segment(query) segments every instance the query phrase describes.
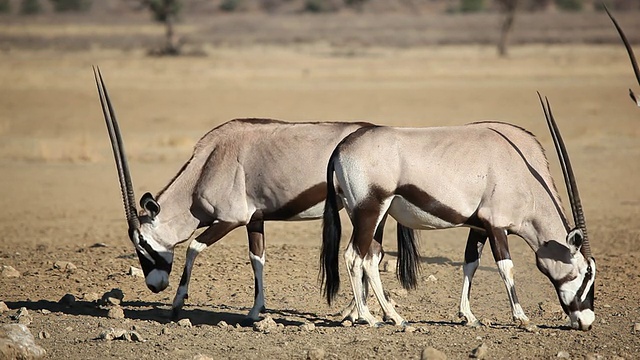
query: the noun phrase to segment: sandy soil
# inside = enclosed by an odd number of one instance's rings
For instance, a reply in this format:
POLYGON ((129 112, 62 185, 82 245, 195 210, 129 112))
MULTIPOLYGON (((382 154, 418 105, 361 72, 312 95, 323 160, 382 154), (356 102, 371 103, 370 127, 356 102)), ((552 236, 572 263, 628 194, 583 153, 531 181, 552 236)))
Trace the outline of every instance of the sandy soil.
MULTIPOLYGON (((627 97, 627 89, 635 84, 626 55, 620 45, 530 45, 514 48, 509 59, 496 58, 494 47, 472 46, 367 47, 349 51, 321 43, 310 44, 227 47, 213 47, 208 57, 148 58, 139 50, 91 49, 79 52, 14 49, 0 54, 0 265, 12 266, 22 274, 19 278, 0 277, 0 298, 13 310, 0 315, 0 323, 9 323, 16 309, 26 306, 34 320, 29 326, 34 335, 45 330, 51 337, 36 340, 53 359, 136 358, 189 359, 200 353, 216 358, 304 358, 321 350, 327 358, 419 358, 422 349, 431 345, 453 358, 466 358, 473 349, 485 342, 492 358, 554 358, 561 350, 578 359, 590 354, 631 359, 640 357, 640 341, 632 326, 640 321, 639 279, 640 193, 636 184, 640 176, 640 113, 627 97), (170 322, 170 303, 176 290, 186 246, 179 246, 170 287, 160 294, 149 293, 142 279, 127 275, 129 266, 139 266, 126 233, 118 186, 91 72, 92 64, 100 64, 122 126, 137 193, 160 190, 190 155, 192 145, 207 130, 231 118, 259 116, 291 120, 365 120, 382 124, 409 126, 450 125, 485 119, 508 121, 533 130, 548 151, 558 185, 562 181, 535 91, 548 95, 570 151, 581 191, 598 271, 596 290, 596 324, 590 332, 567 331, 563 317, 554 311, 557 300, 552 286, 535 267, 533 254, 519 237, 511 241, 520 301, 538 330, 531 333, 512 325, 506 293, 490 256, 486 257, 475 279, 471 303, 476 315, 492 325, 473 329, 461 325, 457 313, 466 230, 421 232, 422 279, 417 291, 403 292, 393 273, 383 272, 383 282, 403 315, 418 331, 406 333, 393 326, 372 329, 364 326, 342 327, 337 312, 348 303, 348 284, 344 282, 337 303, 330 308, 323 300, 317 280, 321 222, 267 223, 266 313, 282 326, 266 335, 238 325, 252 304, 253 282, 243 229, 235 231, 198 257, 184 314, 195 326, 189 329, 170 322), (123 289, 125 319, 112 319, 85 294, 101 294, 114 288, 123 289), (108 327, 135 328, 146 342, 95 340, 108 327), (78 267, 74 272, 54 268, 55 261, 70 261, 78 267), (67 292, 79 300, 70 308, 57 303, 67 292), (300 324, 315 323, 315 330, 300 330, 300 324), (233 326, 218 327, 220 320, 233 326), (108 247, 91 247, 102 242, 108 247)), ((394 227, 389 223, 385 245, 388 260, 395 257, 394 227)))

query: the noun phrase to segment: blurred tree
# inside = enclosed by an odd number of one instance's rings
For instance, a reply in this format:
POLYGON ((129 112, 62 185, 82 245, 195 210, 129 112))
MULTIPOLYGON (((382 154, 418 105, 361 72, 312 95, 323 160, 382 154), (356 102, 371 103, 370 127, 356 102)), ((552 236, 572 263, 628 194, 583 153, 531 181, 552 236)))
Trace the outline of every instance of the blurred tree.
POLYGON ((40 13, 42 10, 41 4, 40 4, 39 0, 22 0, 21 3, 20 9, 20 13, 26 15, 31 15, 40 13))
POLYGON ((460 11, 463 12, 478 12, 484 10, 484 1, 482 0, 461 0, 460 7, 460 11))
POLYGON ((501 28, 500 38, 498 44, 498 54, 502 57, 507 56, 507 52, 508 40, 510 35, 512 31, 519 0, 496 0, 501 11, 504 15, 504 19, 501 28))
POLYGON ((11 5, 10 0, 0 0, 0 13, 9 13, 11 10, 11 5))
POLYGON ((159 55, 180 55, 180 39, 175 33, 174 25, 178 15, 182 7, 182 0, 137 0, 140 7, 148 9, 152 14, 155 21, 163 23, 165 26, 165 47, 158 52, 159 55))
POLYGON ((582 10, 583 6, 583 1, 581 0, 556 0, 556 5, 557 5, 559 9, 567 11, 578 11, 582 10))
POLYGON ((50 0, 51 3, 53 3, 53 7, 56 12, 63 12, 84 11, 88 11, 91 7, 92 3, 91 0, 50 0))

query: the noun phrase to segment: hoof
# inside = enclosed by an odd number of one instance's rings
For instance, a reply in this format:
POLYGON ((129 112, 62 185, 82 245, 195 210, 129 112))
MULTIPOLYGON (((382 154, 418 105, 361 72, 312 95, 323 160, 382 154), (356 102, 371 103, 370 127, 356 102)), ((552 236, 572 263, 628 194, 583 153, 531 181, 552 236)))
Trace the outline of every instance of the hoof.
POLYGON ((404 320, 400 323, 399 327, 400 326, 404 328, 405 328, 410 325, 409 324, 406 320, 404 320))
POLYGON ((483 326, 484 324, 478 320, 476 320, 472 322, 464 321, 464 325, 468 327, 474 328, 478 328, 483 326))
POLYGON ((377 322, 373 324, 372 327, 376 328, 380 328, 384 326, 386 324, 383 322, 377 322))
POLYGON ((259 321, 259 319, 255 319, 248 317, 247 317, 240 321, 240 326, 243 327, 252 327, 255 322, 259 321))
POLYGON ((171 320, 175 322, 177 322, 179 319, 180 321, 181 308, 172 308, 171 315, 171 320))

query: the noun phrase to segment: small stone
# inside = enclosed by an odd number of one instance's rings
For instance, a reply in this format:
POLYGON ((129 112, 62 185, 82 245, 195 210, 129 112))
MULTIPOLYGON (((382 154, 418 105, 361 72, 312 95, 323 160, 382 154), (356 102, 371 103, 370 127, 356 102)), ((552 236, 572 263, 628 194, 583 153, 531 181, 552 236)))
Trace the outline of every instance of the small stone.
POLYGON ((193 360, 215 360, 211 357, 206 355, 200 354, 198 354, 193 357, 193 360))
POLYGON ((17 278, 21 276, 20 272, 11 266, 3 265, 1 270, 0 273, 2 277, 9 278, 17 278))
POLYGON ((636 334, 640 334, 640 323, 635 323, 633 327, 633 333, 636 334))
POLYGON ((132 266, 130 266, 128 273, 130 276, 144 278, 144 274, 142 270, 136 267, 132 266))
POLYGON ((46 351, 41 347, 36 345, 34 337, 26 326, 22 324, 5 324, 0 326, 0 358, 5 359, 41 359, 46 355, 46 351))
POLYGON ((1 313, 6 312, 10 310, 6 304, 5 302, 1 301, 0 302, 0 314, 3 314, 1 313))
POLYGON ((316 328, 315 324, 311 323, 306 323, 299 326, 299 327, 301 331, 305 331, 309 332, 315 330, 316 328))
POLYGON ((136 331, 130 331, 126 334, 128 334, 130 341, 139 342, 145 342, 145 341, 140 334, 136 331))
POLYGON ((278 327, 276 323, 270 316, 266 316, 263 320, 253 323, 253 330, 258 332, 267 333, 268 333, 274 330, 278 327))
POLYGON ((316 348, 308 350, 307 355, 307 359, 310 360, 319 360, 324 359, 325 355, 325 351, 323 349, 316 348))
POLYGON ((46 331, 40 331, 38 334, 38 338, 41 339, 45 339, 50 338, 50 334, 46 331))
POLYGON ((393 260, 388 260, 385 262, 384 262, 382 271, 385 272, 395 272, 397 267, 397 260, 395 260, 391 259, 393 260))
POLYGON ((90 248, 101 248, 108 247, 108 245, 107 244, 102 242, 97 242, 99 243, 96 243, 90 246, 90 248))
POLYGON ((71 307, 74 305, 75 305, 76 300, 74 296, 71 294, 66 294, 57 302, 60 304, 67 307, 71 307))
POLYGON ((171 334, 171 330, 169 328, 165 327, 161 330, 161 334, 163 335, 167 335, 171 334))
POLYGON ((341 322, 341 325, 344 327, 352 327, 353 325, 352 321, 348 320, 345 320, 341 322))
POLYGON ((570 359, 570 355, 569 352, 565 351, 559 351, 556 356, 557 358, 570 359))
POLYGON ((423 350, 421 354, 421 360, 445 360, 447 359, 446 355, 442 352, 432 347, 428 347, 424 349, 423 350))
POLYGON ((51 313, 51 311, 47 309, 43 309, 39 310, 40 313, 44 315, 52 314, 51 313))
POLYGON ((12 318, 15 320, 17 320, 18 324, 26 325, 30 325, 32 321, 32 317, 29 313, 26 307, 21 307, 17 312, 12 318))
POLYGON ((484 359, 488 358, 488 346, 484 343, 481 344, 481 345, 474 349, 472 351, 470 355, 471 358, 484 359))
POLYGON ((427 281, 432 282, 436 282, 437 280, 437 279, 432 273, 427 279, 427 281))
POLYGON ((402 332, 408 333, 412 333, 416 331, 416 328, 412 326, 409 325, 405 326, 402 330, 402 332))
POLYGON ((182 327, 191 328, 192 326, 192 324, 190 320, 191 319, 185 318, 178 321, 177 324, 182 327))
POLYGON ((121 304, 121 300, 117 298, 112 297, 108 297, 105 299, 106 305, 113 305, 118 306, 121 304))
POLYGON ((55 270, 56 269, 71 273, 76 272, 77 268, 73 263, 66 261, 56 261, 53 266, 55 270))
POLYGON ((74 330, 74 328, 70 326, 69 326, 64 329, 64 330, 68 332, 70 332, 74 330))
POLYGON ((115 305, 119 305, 122 300, 124 299, 124 295, 121 289, 115 288, 105 293, 104 293, 101 299, 101 304, 104 305, 112 304, 115 305), (115 299, 113 300, 108 300, 110 299, 115 299))
POLYGON ((603 360, 604 358, 605 357, 599 354, 592 353, 584 356, 584 360, 603 360))
POLYGON ((223 320, 222 320, 217 323, 217 325, 220 329, 221 328, 225 329, 229 327, 229 325, 223 320))
POLYGON ((116 319, 124 319, 125 317, 125 315, 123 309, 120 307, 114 307, 110 308, 107 315, 109 318, 116 319))

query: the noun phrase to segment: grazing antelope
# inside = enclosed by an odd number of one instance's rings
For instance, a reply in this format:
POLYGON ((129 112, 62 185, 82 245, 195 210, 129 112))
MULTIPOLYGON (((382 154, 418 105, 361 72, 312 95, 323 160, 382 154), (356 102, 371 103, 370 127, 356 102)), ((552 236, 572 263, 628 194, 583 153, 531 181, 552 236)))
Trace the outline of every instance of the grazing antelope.
POLYGON ((366 123, 294 123, 265 119, 236 119, 223 124, 205 134, 197 143, 190 159, 164 189, 155 197, 148 193, 144 194, 140 201, 142 209, 139 215, 135 203, 135 197, 119 127, 100 70, 94 67, 94 74, 117 168, 130 238, 134 246, 144 273, 147 286, 152 292, 160 292, 168 286, 175 246, 189 239, 196 229, 206 227, 189 245, 182 277, 172 306, 173 316, 177 317, 188 293, 188 285, 195 259, 203 249, 219 240, 235 227, 246 226, 249 243, 249 255, 254 273, 255 285, 254 304, 248 315, 249 320, 256 320, 265 308, 263 277, 265 257, 264 220, 308 220, 321 218, 324 201, 326 197, 325 168, 331 152, 340 140, 356 129, 373 125, 366 123))
POLYGON ((522 237, 535 253, 537 268, 552 281, 563 309, 570 317, 572 328, 589 330, 595 319, 593 303, 594 299, 595 261, 591 255, 584 217, 576 183, 565 147, 548 104, 543 102, 543 108, 559 157, 568 191, 576 228, 571 228, 564 213, 548 167, 543 148, 531 133, 514 125, 496 122, 480 122, 462 126, 421 128, 368 127, 356 131, 341 141, 330 157, 327 173, 328 192, 324 213, 321 269, 326 298, 330 304, 339 289, 338 255, 341 229, 336 194, 340 196, 353 225, 353 232, 344 256, 359 316, 373 327, 378 324, 363 302, 363 275, 367 278, 387 318, 399 325, 406 324, 385 298, 378 270, 379 257, 376 245, 372 252, 371 245, 376 227, 390 214, 405 230, 398 232, 399 254, 399 278, 405 287, 415 287, 419 256, 408 246, 415 242, 412 229, 442 229, 464 226, 470 228, 465 252, 463 288, 459 310, 467 324, 478 325, 477 319, 470 310, 469 293, 474 274, 479 265, 480 256, 487 238, 508 295, 514 320, 525 326, 529 321, 517 299, 507 235, 512 234, 522 237))
MULTIPOLYGON (((640 70, 637 63, 633 50, 630 45, 623 31, 616 20, 605 5, 604 8, 617 30, 620 36, 627 51, 629 57, 637 80, 640 85, 640 70)), ((629 89, 629 94, 632 100, 640 107, 640 97, 637 97, 631 89, 629 89)))

